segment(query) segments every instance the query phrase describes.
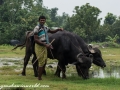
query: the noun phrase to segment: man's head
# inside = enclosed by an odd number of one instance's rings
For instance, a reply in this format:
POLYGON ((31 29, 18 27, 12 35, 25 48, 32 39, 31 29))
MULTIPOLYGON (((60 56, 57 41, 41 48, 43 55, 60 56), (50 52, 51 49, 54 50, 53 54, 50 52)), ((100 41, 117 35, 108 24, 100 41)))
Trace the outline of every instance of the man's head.
POLYGON ((45 25, 43 24, 47 21, 46 20, 45 16, 40 16, 39 18, 39 22, 41 25, 45 25))

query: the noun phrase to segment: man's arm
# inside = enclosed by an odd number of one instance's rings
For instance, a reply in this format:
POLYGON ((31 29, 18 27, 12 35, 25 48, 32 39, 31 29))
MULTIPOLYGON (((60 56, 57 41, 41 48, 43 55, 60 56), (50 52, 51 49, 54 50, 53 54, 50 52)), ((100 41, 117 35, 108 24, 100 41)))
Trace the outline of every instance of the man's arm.
POLYGON ((45 43, 40 41, 38 35, 36 34, 34 34, 34 38, 35 42, 36 43, 40 45, 44 45, 46 48, 50 48, 50 45, 46 44, 45 43))
POLYGON ((49 28, 48 32, 52 33, 56 33, 58 31, 62 31, 64 29, 60 28, 55 30, 50 30, 49 28))

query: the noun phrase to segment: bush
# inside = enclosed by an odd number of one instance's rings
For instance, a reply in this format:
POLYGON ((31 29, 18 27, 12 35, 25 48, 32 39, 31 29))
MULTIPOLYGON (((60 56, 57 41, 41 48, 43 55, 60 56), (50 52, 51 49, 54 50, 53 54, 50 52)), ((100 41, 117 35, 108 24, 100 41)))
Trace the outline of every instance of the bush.
POLYGON ((109 47, 120 48, 120 44, 113 42, 104 42, 100 44, 104 47, 109 47))

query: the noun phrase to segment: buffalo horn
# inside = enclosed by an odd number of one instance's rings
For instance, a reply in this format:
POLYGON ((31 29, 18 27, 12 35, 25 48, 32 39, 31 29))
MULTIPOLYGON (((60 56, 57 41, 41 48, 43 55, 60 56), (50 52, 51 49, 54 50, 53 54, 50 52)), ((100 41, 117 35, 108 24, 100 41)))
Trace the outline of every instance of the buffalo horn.
POLYGON ((80 53, 77 55, 78 62, 83 63, 82 59, 78 57, 83 55, 84 54, 80 53))
POLYGON ((78 57, 83 55, 84 54, 80 53, 77 55, 77 58, 80 58, 78 57))

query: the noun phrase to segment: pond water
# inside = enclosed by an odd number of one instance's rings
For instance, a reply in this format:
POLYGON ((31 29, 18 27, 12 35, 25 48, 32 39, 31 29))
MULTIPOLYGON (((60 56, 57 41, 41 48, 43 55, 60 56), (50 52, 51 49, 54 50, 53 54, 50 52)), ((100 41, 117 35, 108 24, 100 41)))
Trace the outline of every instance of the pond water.
MULTIPOLYGON (((115 61, 110 61, 106 62, 106 64, 107 66, 105 68, 101 68, 95 65, 92 65, 89 72, 89 77, 92 78, 110 78, 108 77, 120 78, 120 62, 118 61, 119 62, 115 61)), ((76 77, 77 73, 77 72, 73 71, 75 72, 73 72, 66 75, 69 76, 75 75, 76 77)))
POLYGON ((109 68, 103 69, 99 68, 93 71, 91 71, 90 76, 90 77, 99 78, 104 78, 111 77, 120 78, 120 66, 112 66, 112 67, 108 69, 109 68))
POLYGON ((91 77, 98 78, 102 78, 111 77, 120 78, 120 64, 119 60, 117 61, 111 60, 113 61, 107 61, 106 64, 107 66, 103 69, 99 67, 98 67, 95 69, 91 70, 90 75, 91 77))

